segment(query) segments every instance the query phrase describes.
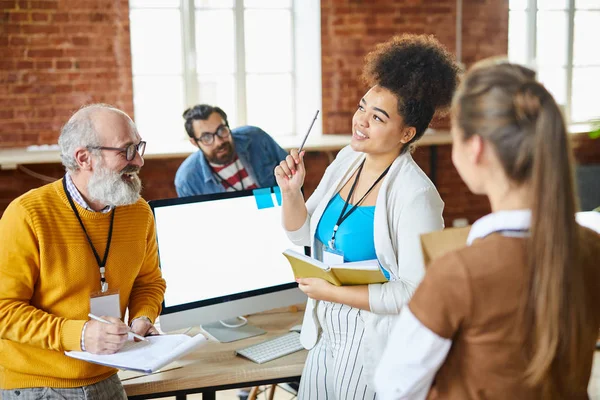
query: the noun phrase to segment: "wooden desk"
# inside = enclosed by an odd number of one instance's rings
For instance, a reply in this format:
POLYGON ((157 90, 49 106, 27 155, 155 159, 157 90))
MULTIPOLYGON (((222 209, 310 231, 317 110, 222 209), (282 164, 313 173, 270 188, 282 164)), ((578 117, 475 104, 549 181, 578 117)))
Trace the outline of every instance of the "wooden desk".
POLYGON ((302 323, 303 311, 296 312, 264 313, 248 317, 248 322, 265 330, 267 334, 229 343, 210 342, 184 357, 179 361, 185 365, 181 368, 123 381, 123 384, 129 399, 147 399, 171 396, 176 396, 177 400, 185 399, 187 394, 202 393, 204 400, 215 400, 215 392, 228 389, 299 380, 307 354, 305 350, 262 364, 257 364, 234 354, 234 350, 289 332, 290 327, 302 323))
MULTIPOLYGON (((123 383, 129 399, 149 399, 176 395, 177 400, 185 399, 187 394, 203 393, 203 400, 214 400, 216 391, 242 387, 299 380, 307 354, 305 350, 260 365, 233 354, 234 350, 287 332, 289 328, 301 322, 303 314, 302 310, 293 313, 287 312, 255 315, 248 318, 251 323, 268 331, 267 334, 231 343, 223 343, 211 342, 179 360, 186 365, 182 368, 124 381, 123 383)), ((600 399, 600 351, 596 351, 588 391, 591 399, 600 399)))

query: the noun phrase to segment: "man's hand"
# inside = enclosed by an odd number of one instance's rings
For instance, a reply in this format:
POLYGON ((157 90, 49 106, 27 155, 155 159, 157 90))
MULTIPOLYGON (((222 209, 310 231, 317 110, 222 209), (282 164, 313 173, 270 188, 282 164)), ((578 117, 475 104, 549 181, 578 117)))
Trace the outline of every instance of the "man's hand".
POLYGON ((112 323, 108 324, 94 320, 88 320, 84 336, 84 343, 86 351, 95 354, 111 354, 115 353, 121 349, 127 340, 129 328, 120 320, 116 318, 103 316, 102 318, 112 323))
POLYGON ((309 297, 316 300, 335 301, 335 292, 338 288, 337 286, 333 285, 327 281, 320 278, 300 278, 295 280, 299 285, 300 290, 302 290, 309 297))
MULTIPOLYGON (((143 317, 141 318, 137 318, 131 322, 131 330, 136 333, 142 336, 157 335, 161 334, 159 332, 147 318, 143 317)), ((135 341, 140 341, 136 337, 135 341)))

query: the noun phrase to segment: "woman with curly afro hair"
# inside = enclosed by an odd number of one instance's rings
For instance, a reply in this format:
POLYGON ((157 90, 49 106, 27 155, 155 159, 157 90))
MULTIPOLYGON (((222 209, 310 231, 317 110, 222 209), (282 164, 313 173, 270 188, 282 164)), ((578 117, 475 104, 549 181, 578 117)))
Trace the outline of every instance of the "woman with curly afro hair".
POLYGON ((436 112, 448 108, 458 81, 459 68, 448 51, 432 36, 405 34, 378 45, 367 57, 363 76, 370 89, 360 98, 352 122, 352 139, 350 145, 341 150, 327 170, 313 195, 305 203, 301 191, 305 175, 303 154, 293 150, 274 171, 282 194, 283 223, 288 236, 295 244, 312 247, 313 257, 329 264, 377 259, 382 275, 380 283, 338 287, 318 278, 298 279, 299 286, 309 297, 301 334, 302 345, 310 350, 302 376, 299 393, 299 399, 373 399, 377 395, 369 381, 385 345, 395 317, 408 301, 424 275, 419 238, 420 234, 443 228, 443 203, 434 185, 411 157, 411 147, 421 138, 436 112))

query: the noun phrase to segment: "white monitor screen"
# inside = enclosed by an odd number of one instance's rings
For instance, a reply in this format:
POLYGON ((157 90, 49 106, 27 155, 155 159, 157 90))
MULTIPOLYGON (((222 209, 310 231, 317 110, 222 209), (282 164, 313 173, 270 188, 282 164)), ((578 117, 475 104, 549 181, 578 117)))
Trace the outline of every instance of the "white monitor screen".
POLYGON ((281 199, 275 189, 267 188, 257 190, 150 202, 155 216, 160 262, 163 276, 167 283, 164 304, 165 308, 176 307, 192 303, 196 306, 208 305, 262 293, 266 289, 289 289, 291 284, 295 284, 293 273, 286 259, 281 253, 289 247, 302 252, 302 248, 293 245, 286 236, 281 223, 281 199))

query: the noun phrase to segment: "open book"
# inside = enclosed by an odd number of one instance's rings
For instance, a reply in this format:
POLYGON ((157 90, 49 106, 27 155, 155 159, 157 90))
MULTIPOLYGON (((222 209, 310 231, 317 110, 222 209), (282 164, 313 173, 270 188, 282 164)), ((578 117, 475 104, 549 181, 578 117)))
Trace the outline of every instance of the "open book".
POLYGON ((129 340, 119 352, 108 355, 99 355, 86 352, 76 351, 65 352, 66 355, 77 359, 120 369, 137 371, 145 373, 152 373, 186 354, 198 346, 207 341, 203 335, 199 334, 194 337, 182 334, 171 334, 167 335, 148 336, 145 341, 135 342, 129 340))
POLYGON ((332 265, 328 265, 322 262, 290 249, 283 252, 283 254, 289 261, 296 278, 321 278, 337 286, 352 285, 358 285, 376 283, 388 282, 380 269, 378 260, 370 260, 332 265))

